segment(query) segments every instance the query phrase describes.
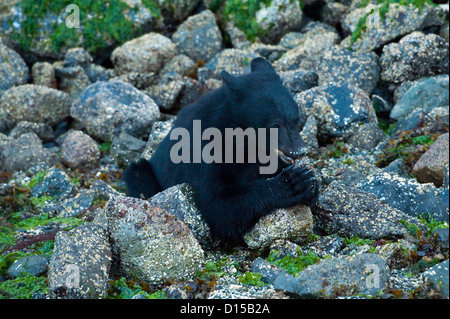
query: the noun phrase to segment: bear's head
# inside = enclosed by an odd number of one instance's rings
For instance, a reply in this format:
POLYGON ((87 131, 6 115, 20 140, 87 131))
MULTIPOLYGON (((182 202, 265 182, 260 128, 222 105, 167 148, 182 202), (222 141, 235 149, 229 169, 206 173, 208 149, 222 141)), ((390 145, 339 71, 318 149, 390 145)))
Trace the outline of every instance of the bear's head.
MULTIPOLYGON (((307 154, 307 148, 299 134, 300 126, 304 124, 299 122, 303 119, 299 111, 299 107, 292 97, 291 93, 284 87, 279 77, 270 63, 261 56, 252 60, 251 65, 251 73, 236 76, 232 75, 226 71, 222 71, 221 75, 228 91, 230 98, 229 109, 227 110, 230 114, 229 118, 235 119, 233 125, 244 129, 249 128, 266 128, 267 134, 270 134, 270 128, 276 128, 278 132, 278 145, 277 150, 279 159, 282 167, 288 165, 293 164, 295 160, 307 154)), ((269 148, 269 135, 266 136, 267 146, 269 148)))

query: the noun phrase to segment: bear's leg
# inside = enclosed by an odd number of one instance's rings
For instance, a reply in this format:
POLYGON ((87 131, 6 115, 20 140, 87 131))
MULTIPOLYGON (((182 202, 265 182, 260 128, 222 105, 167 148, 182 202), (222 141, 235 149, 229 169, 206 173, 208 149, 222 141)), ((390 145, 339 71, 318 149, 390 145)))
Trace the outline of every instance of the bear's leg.
POLYGON ((127 186, 127 196, 139 198, 143 197, 147 199, 151 197, 162 190, 150 164, 147 160, 143 159, 131 164, 124 172, 124 180, 127 186))

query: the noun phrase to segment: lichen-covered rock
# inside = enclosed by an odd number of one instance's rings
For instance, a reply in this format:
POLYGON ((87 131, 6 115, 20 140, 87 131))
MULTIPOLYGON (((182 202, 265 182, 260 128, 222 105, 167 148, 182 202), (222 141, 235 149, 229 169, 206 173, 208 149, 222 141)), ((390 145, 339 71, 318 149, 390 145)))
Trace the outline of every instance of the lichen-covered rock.
POLYGON ((84 124, 89 135, 93 136, 105 141, 112 141, 113 137, 124 132, 136 137, 142 137, 147 136, 150 131, 152 123, 160 118, 160 113, 158 107, 152 99, 129 84, 119 81, 110 81, 108 82, 97 82, 89 86, 79 97, 73 104, 70 110, 71 116, 84 124))
POLYGON ((426 4, 420 10, 414 5, 400 5, 396 3, 391 3, 383 19, 380 18, 380 9, 384 4, 375 5, 370 4, 363 8, 359 8, 351 11, 341 22, 342 29, 349 34, 353 33, 356 29, 359 21, 364 16, 371 13, 374 10, 370 17, 371 21, 361 33, 354 43, 351 46, 353 50, 371 51, 379 48, 385 44, 403 35, 432 26, 441 26, 445 21, 440 13, 440 9, 426 4))
POLYGON ((40 139, 44 142, 48 142, 54 139, 54 132, 50 125, 46 123, 37 123, 25 121, 20 121, 11 131, 8 137, 14 138, 18 138, 22 135, 26 133, 32 132, 39 136, 40 139))
POLYGON ((23 273, 28 273, 34 276, 39 276, 44 275, 47 271, 49 261, 47 257, 40 255, 35 255, 31 256, 28 256, 15 260, 12 265, 8 269, 7 274, 12 280, 18 276, 23 273))
POLYGON ((39 163, 45 166, 50 166, 55 165, 58 161, 56 154, 49 150, 43 147, 42 142, 34 132, 29 132, 22 135, 16 139, 8 139, 4 141, 3 145, 0 149, 0 158, 3 158, 4 169, 10 172, 26 170, 39 163))
POLYGON ((432 282, 434 286, 441 292, 444 298, 449 298, 449 260, 447 260, 427 269, 423 274, 423 278, 427 281, 432 282))
POLYGON ((180 53, 186 55, 195 61, 201 60, 206 61, 208 60, 222 48, 222 36, 216 22, 214 14, 209 10, 205 10, 200 13, 190 17, 178 27, 177 31, 172 36, 172 40, 176 45, 180 53))
POLYGON ((0 98, 4 92, 10 88, 17 85, 21 85, 26 83, 30 75, 29 70, 24 60, 17 53, 1 43, 0 40, 0 98))
POLYGON ((64 231, 58 232, 55 238, 54 250, 51 258, 48 272, 49 292, 50 298, 57 299, 100 299, 104 297, 109 283, 109 273, 111 265, 112 256, 107 233, 99 226, 93 223, 86 223, 68 232, 64 231))
POLYGON ((430 112, 433 108, 445 106, 449 105, 449 75, 439 75, 434 77, 424 78, 412 83, 406 87, 406 91, 401 96, 390 112, 390 118, 398 120, 404 118, 411 113, 414 109, 419 108, 423 109, 426 113, 430 112))
POLYGON ((73 130, 67 134, 64 140, 61 151, 61 157, 63 162, 68 166, 73 169, 87 167, 92 167, 97 165, 99 161, 100 157, 100 153, 98 148, 98 144, 88 135, 82 132, 83 131, 73 130))
POLYGON ((371 93, 377 84, 380 78, 380 70, 378 64, 379 57, 374 52, 354 52, 345 48, 333 47, 324 52, 317 67, 317 72, 319 79, 319 86, 331 82, 344 82, 355 86, 364 90, 367 94, 371 93))
POLYGON ((84 68, 85 68, 93 62, 93 59, 91 55, 83 48, 71 48, 67 50, 67 51, 64 58, 64 66, 67 67, 71 67, 80 66, 84 68))
POLYGON ((317 264, 312 265, 300 272, 296 279, 300 287, 299 291, 308 291, 310 294, 325 297, 352 295, 356 293, 371 295, 375 295, 387 287, 388 275, 386 263, 384 259, 376 254, 365 253, 354 256, 346 256, 320 260, 317 264))
POLYGON ((293 70, 289 71, 281 72, 280 75, 281 80, 284 86, 293 94, 302 92, 318 85, 318 75, 314 72, 310 71, 298 70, 293 70))
POLYGON ((254 53, 247 50, 228 49, 224 49, 216 54, 216 55, 205 64, 205 66, 198 69, 198 77, 200 81, 204 81, 209 78, 221 79, 220 74, 221 71, 224 70, 232 74, 240 74, 244 73, 245 68, 248 67, 248 72, 249 70, 251 60, 257 57, 258 55, 254 53))
POLYGON ((183 21, 186 18, 196 9, 200 2, 200 0, 169 0, 171 1, 163 0, 157 0, 158 6, 161 9, 167 12, 175 19, 179 21, 183 21))
POLYGON ((115 260, 120 261, 120 271, 130 278, 136 278, 150 284, 160 284, 167 280, 181 280, 191 278, 200 270, 204 261, 203 251, 187 226, 172 214, 151 204, 147 201, 134 198, 112 196, 104 208, 109 217, 109 231, 115 260))
POLYGON ((140 158, 146 144, 143 140, 134 137, 126 133, 121 133, 120 135, 113 138, 110 148, 111 155, 119 165, 123 165, 127 166, 140 158))
POLYGON ((405 81, 410 81, 426 77, 447 73, 449 68, 449 47, 447 42, 439 36, 434 34, 430 34, 426 35, 421 32, 414 32, 402 38, 398 43, 392 43, 383 47, 383 52, 381 56, 380 63, 382 69, 381 76, 383 80, 395 83, 401 83, 405 81))
POLYGON ((144 150, 142 154, 142 158, 149 160, 154 152, 155 152, 160 142, 164 139, 171 129, 173 124, 173 119, 168 121, 158 121, 153 124, 150 135, 147 142, 144 150))
POLYGON ((157 207, 165 210, 186 224, 196 239, 204 246, 210 247, 216 244, 212 239, 209 227, 204 220, 199 211, 196 205, 194 197, 194 189, 188 184, 181 184, 169 188, 153 196, 150 200, 151 204, 157 207))
POLYGON ((32 80, 33 84, 47 87, 56 89, 58 84, 56 79, 55 70, 54 66, 51 64, 47 62, 38 62, 33 64, 32 71, 32 80))
POLYGON ((410 224, 416 224, 420 229, 424 227, 419 220, 386 204, 381 203, 375 195, 339 183, 340 182, 334 181, 320 194, 316 209, 313 211, 315 216, 315 227, 322 232, 326 234, 332 234, 337 233, 345 237, 358 236, 362 238, 379 239, 395 237, 400 237, 408 233, 407 229, 399 222, 403 220, 410 224))
POLYGON ((70 179, 66 173, 61 169, 53 167, 48 170, 41 183, 36 184, 31 190, 31 197, 39 197, 46 196, 53 197, 58 200, 62 200, 70 197, 76 192, 76 187, 71 183, 70 179))
POLYGON ((280 71, 295 70, 295 69, 316 70, 320 57, 324 50, 336 45, 340 42, 340 37, 335 29, 320 22, 310 22, 304 27, 300 33, 288 33, 278 44, 291 49, 273 64, 275 68, 280 71))
POLYGON ((299 1, 281 0, 272 0, 269 5, 266 6, 263 4, 261 9, 258 10, 255 15, 256 21, 260 27, 264 32, 261 39, 266 42, 274 42, 278 40, 286 33, 290 31, 294 31, 300 29, 301 26, 303 13, 299 1))
POLYGON ((74 99, 78 97, 85 88, 89 86, 92 83, 82 67, 78 65, 70 67, 55 68, 55 73, 58 80, 58 88, 62 91, 66 92, 74 99))
POLYGON ((165 63, 177 55, 176 45, 168 38, 158 33, 151 32, 142 36, 129 41, 116 48, 112 53, 111 59, 118 73, 123 74, 133 72, 144 73, 157 72, 163 67, 165 63))
POLYGON ((154 101, 161 109, 167 112, 170 111, 174 111, 175 106, 178 99, 186 84, 181 80, 173 80, 166 83, 159 84, 148 87, 145 91, 154 101))
POLYGON ((370 100, 363 90, 345 83, 337 83, 333 82, 326 85, 318 86, 295 95, 294 99, 299 106, 300 112, 302 116, 302 124, 306 121, 307 116, 314 115, 318 123, 318 129, 319 137, 323 139, 328 139, 334 137, 347 137, 351 135, 354 128, 361 123, 372 122, 377 122, 376 115, 370 100))
POLYGON ((448 165, 449 161, 449 132, 440 136, 434 143, 419 159, 416 163, 413 168, 413 172, 419 181, 423 183, 427 183, 432 182, 438 187, 442 185, 444 178, 444 173, 446 165, 448 165))
POLYGON ((70 108, 73 100, 69 95, 61 91, 38 85, 27 84, 22 86, 13 87, 3 93, 0 99, 0 131, 4 130, 8 128, 12 128, 21 121, 27 121, 39 123, 46 123, 53 126, 61 122, 69 116, 70 108))
POLYGON ((301 205, 288 209, 279 209, 260 219, 251 230, 244 235, 244 242, 252 249, 264 250, 269 247, 275 240, 286 239, 297 243, 301 243, 307 240, 312 233, 313 227, 312 215, 308 206, 301 205))
POLYGON ((377 123, 373 122, 368 122, 370 123, 365 123, 356 128, 353 134, 348 138, 347 143, 352 145, 360 149, 369 151, 374 149, 382 140, 386 138, 386 134, 379 128, 377 123))

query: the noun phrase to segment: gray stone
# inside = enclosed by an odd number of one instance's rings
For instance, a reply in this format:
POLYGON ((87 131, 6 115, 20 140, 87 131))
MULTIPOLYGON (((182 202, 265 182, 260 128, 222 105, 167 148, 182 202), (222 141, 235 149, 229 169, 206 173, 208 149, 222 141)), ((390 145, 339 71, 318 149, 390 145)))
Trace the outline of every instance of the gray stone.
POLYGON ((293 94, 302 92, 318 85, 318 75, 314 72, 310 71, 298 70, 293 70, 289 71, 281 72, 280 75, 281 80, 284 86, 293 94))
POLYGON ((147 142, 144 150, 142 154, 142 158, 149 160, 154 152, 155 152, 159 144, 165 137, 171 129, 173 124, 173 119, 168 121, 158 121, 154 122, 149 138, 147 142))
POLYGON ((357 87, 363 90, 368 94, 372 93, 380 78, 380 70, 378 65, 379 58, 374 52, 358 52, 351 51, 345 48, 333 47, 324 52, 317 67, 317 72, 319 79, 319 86, 331 82, 335 82, 340 83, 344 82, 357 87))
POLYGON ((281 0, 272 0, 268 6, 262 5, 262 8, 257 11, 255 15, 256 21, 261 29, 265 31, 261 37, 263 41, 272 43, 278 41, 286 32, 299 30, 301 26, 303 13, 299 1, 281 0))
POLYGON ((340 37, 335 29, 320 22, 311 22, 303 28, 301 33, 291 34, 288 39, 282 39, 279 44, 288 48, 293 47, 274 63, 274 66, 277 70, 282 71, 301 69, 317 71, 316 69, 321 55, 323 51, 336 45, 340 42, 340 37))
POLYGON ((317 122, 314 116, 310 115, 307 119, 305 124, 300 134, 303 141, 312 153, 318 151, 319 147, 318 141, 317 138, 318 127, 317 126, 317 122))
POLYGON ((196 9, 200 2, 200 0, 169 0, 171 1, 163 0, 157 0, 158 6, 160 9, 165 10, 175 19, 179 21, 183 21, 196 9))
POLYGON ((154 85, 146 89, 145 91, 154 101, 161 109, 167 112, 170 111, 174 111, 176 107, 176 103, 180 96, 180 95, 185 87, 184 81, 180 80, 173 80, 166 83, 154 85))
POLYGON ((250 249, 263 250, 269 247, 274 241, 282 239, 291 241, 297 243, 302 243, 309 239, 313 229, 313 223, 311 211, 308 206, 300 205, 287 209, 279 209, 260 219, 251 230, 244 235, 244 241, 250 249))
POLYGON ((152 99, 129 84, 119 81, 111 81, 107 82, 98 82, 91 85, 87 88, 73 104, 70 110, 71 116, 84 124, 89 135, 96 137, 104 141, 112 141, 113 137, 124 132, 136 137, 145 137, 149 134, 152 123, 160 118, 160 114, 159 109, 152 99))
POLYGON ((32 78, 33 84, 47 87, 57 89, 58 84, 57 83, 55 72, 55 69, 53 65, 47 62, 38 62, 34 64, 33 63, 32 72, 32 78))
POLYGON ((383 52, 381 56, 380 63, 382 71, 380 76, 383 80, 395 83, 401 83, 405 81, 411 81, 422 78, 447 73, 449 68, 449 47, 447 42, 442 38, 434 34, 430 34, 426 35, 421 32, 414 32, 404 37, 397 43, 392 43, 383 47, 383 52))
POLYGON ((303 124, 307 116, 314 115, 317 121, 319 138, 346 137, 352 135, 353 129, 361 123, 372 122, 377 122, 376 116, 371 102, 367 95, 359 88, 343 83, 329 83, 329 84, 316 87, 295 95, 294 99, 298 104, 303 124))
POLYGON ((127 166, 140 158, 146 144, 143 140, 134 137, 126 133, 122 133, 118 136, 114 137, 110 147, 110 151, 111 155, 119 165, 125 165, 127 166))
POLYGON ((27 121, 39 123, 46 123, 53 126, 58 124, 69 116, 70 106, 72 103, 72 98, 67 94, 61 91, 46 87, 28 84, 10 88, 0 97, 0 131, 8 128, 12 128, 18 123, 22 121, 27 121))
POLYGON ((17 53, 1 43, 0 40, 0 98, 4 92, 10 88, 17 85, 21 85, 26 83, 30 75, 29 70, 24 60, 17 53))
POLYGON ((27 133, 32 132, 39 136, 40 139, 44 142, 48 142, 54 140, 54 132, 50 125, 46 123, 36 123, 25 121, 21 121, 12 129, 9 135, 12 138, 19 138, 23 134, 27 133))
POLYGON ((138 279, 150 284, 159 284, 169 280, 181 280, 193 278, 201 268, 204 261, 203 251, 187 226, 172 214, 151 204, 147 201, 134 198, 112 196, 104 208, 109 217, 109 230, 113 253, 116 259, 120 261, 120 271, 128 277, 138 279))
POLYGON ((62 145, 61 152, 61 157, 63 162, 68 166, 73 169, 87 167, 93 167, 98 165, 100 157, 100 153, 97 142, 96 142, 88 135, 82 132, 83 131, 73 130, 67 134, 62 145))
POLYGON ((80 66, 84 68, 91 64, 93 60, 92 56, 83 48, 71 48, 67 50, 67 51, 64 58, 64 66, 67 67, 71 67, 80 66))
POLYGON ((62 218, 77 217, 85 213, 88 208, 94 203, 94 199, 97 194, 94 190, 83 190, 73 197, 58 201, 48 203, 42 208, 43 212, 47 213, 51 216, 56 216, 62 218))
POLYGON ((434 77, 424 78, 417 81, 412 84, 401 97, 391 110, 390 117, 397 120, 404 118, 416 108, 421 108, 427 113, 431 112, 433 108, 437 107, 448 106, 449 104, 449 75, 440 75, 434 77))
POLYGON ((369 14, 367 26, 356 40, 351 47, 354 50, 371 51, 377 49, 403 35, 432 26, 438 26, 443 24, 445 20, 440 14, 440 9, 431 6, 427 4, 420 10, 413 5, 400 5, 396 3, 391 3, 385 15, 384 19, 380 19, 380 9, 384 4, 375 5, 370 4, 363 8, 352 10, 349 13, 341 22, 342 29, 346 32, 350 34, 356 30, 359 20, 367 14, 369 14), (371 10, 375 11, 370 15, 371 10))
POLYGON ((222 49, 222 36, 216 22, 214 14, 210 10, 205 10, 200 13, 190 17, 178 27, 177 31, 172 36, 172 40, 177 46, 179 52, 188 56, 195 61, 201 60, 206 61, 210 59, 215 54, 222 49))
POLYGON ((449 298, 449 259, 432 267, 427 270, 423 273, 423 276, 426 281, 431 281, 434 285, 442 294, 444 298, 449 298))
POLYGON ((71 183, 70 179, 66 173, 61 169, 54 167, 49 169, 44 177, 43 181, 40 183, 35 185, 31 190, 31 197, 38 197, 47 196, 54 197, 59 200, 62 200, 70 197, 76 192, 76 187, 71 183))
POLYGON ((100 299, 104 297, 109 283, 109 274, 111 266, 112 256, 108 238, 108 235, 103 228, 93 223, 86 223, 70 231, 59 231, 55 237, 55 246, 50 263, 48 272, 49 292, 50 298, 57 299, 100 299))
POLYGON ((118 73, 123 74, 133 72, 143 73, 158 72, 164 65, 164 64, 177 55, 176 45, 168 38, 158 33, 152 32, 124 43, 112 52, 111 59, 118 73))
POLYGON ((352 295, 356 293, 371 295, 375 295, 387 287, 388 274, 385 260, 381 257, 375 254, 366 253, 353 256, 347 256, 321 260, 316 264, 309 266, 298 275, 296 279, 300 286, 306 291, 315 295, 327 298, 339 296, 352 295))
POLYGON ((61 91, 68 93, 72 98, 77 98, 85 88, 89 86, 92 83, 82 67, 78 65, 70 67, 56 68, 55 73, 59 84, 58 87, 61 91))
POLYGON ((194 61, 187 56, 183 54, 179 54, 169 61, 165 65, 161 71, 160 70, 159 76, 162 82, 164 83, 171 80, 180 80, 186 75, 191 74, 196 72, 196 65, 194 61))
POLYGON ((17 171, 26 170, 39 163, 43 163, 46 166, 50 166, 55 165, 58 161, 56 154, 43 147, 42 142, 36 134, 32 132, 23 134, 16 139, 10 139, 3 147, 2 153, 0 157, 3 157, 4 166, 5 170, 10 172, 17 171))
POLYGON ((370 123, 365 123, 356 128, 353 134, 348 138, 347 143, 352 145, 357 148, 369 151, 373 150, 382 140, 386 138, 386 134, 379 128, 377 123, 373 122, 368 122, 370 123))
POLYGON ((267 283, 272 284, 273 284, 276 279, 279 275, 285 275, 286 271, 280 267, 277 266, 260 257, 259 257, 253 261, 251 267, 250 271, 254 273, 260 273, 262 276, 261 280, 267 283))
POLYGON ((37 277, 42 275, 46 273, 47 271, 49 261, 48 261, 47 257, 40 255, 29 256, 25 257, 15 260, 13 264, 9 268, 7 272, 8 277, 13 279, 20 275, 20 274, 25 272, 37 277))
POLYGON ((338 234, 345 237, 358 236, 362 238, 379 239, 396 237, 400 237, 408 233, 407 229, 399 221, 404 220, 409 224, 415 224, 420 228, 425 228, 418 219, 410 216, 405 213, 386 204, 380 203, 379 199, 373 194, 334 181, 320 194, 316 208, 313 212, 315 216, 315 226, 321 232, 325 234, 338 234))

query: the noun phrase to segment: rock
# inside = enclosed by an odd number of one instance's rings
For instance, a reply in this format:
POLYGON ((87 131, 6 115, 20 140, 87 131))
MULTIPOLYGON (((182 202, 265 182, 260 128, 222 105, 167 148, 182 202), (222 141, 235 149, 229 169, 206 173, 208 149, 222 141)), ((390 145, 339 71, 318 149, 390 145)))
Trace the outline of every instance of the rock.
POLYGON ((100 299, 104 297, 107 288, 109 284, 109 273, 111 265, 112 256, 107 233, 99 226, 93 223, 86 223, 70 231, 59 231, 55 237, 54 249, 48 270, 49 296, 54 299, 100 299))
POLYGON ((444 175, 442 187, 447 188, 449 188, 449 164, 447 164, 444 171, 444 175))
POLYGON ((209 227, 204 220, 199 211, 196 205, 194 197, 194 190, 189 184, 181 184, 169 188, 155 195, 151 198, 150 203, 155 206, 164 210, 173 215, 181 221, 185 223, 199 243, 206 247, 213 247, 216 243, 212 240, 209 227))
POLYGON ((345 48, 333 47, 324 51, 320 59, 320 62, 317 67, 317 72, 319 79, 319 86, 330 82, 343 83, 347 83, 357 87, 363 90, 368 94, 372 92, 376 86, 380 78, 379 59, 375 53, 371 52, 367 52, 351 51, 345 48))
POLYGON ((283 84, 291 93, 296 94, 314 87, 318 85, 318 75, 312 71, 294 70, 289 71, 285 71, 280 73, 280 77, 283 84))
POLYGON ((41 276, 47 272, 48 265, 49 261, 48 261, 47 257, 40 255, 35 255, 31 256, 28 256, 15 260, 12 265, 8 268, 7 274, 9 278, 13 279, 20 275, 20 274, 25 272, 30 274, 34 276, 41 276))
POLYGON ((356 87, 343 83, 333 83, 325 84, 294 95, 294 99, 299 106, 300 112, 303 118, 302 122, 306 121, 306 117, 312 115, 316 116, 319 138, 326 139, 334 137, 347 137, 352 135, 352 130, 361 123, 372 122, 377 123, 376 115, 370 100, 362 90, 356 87))
POLYGON ((311 70, 315 71, 321 55, 323 51, 339 43, 341 38, 335 29, 319 22, 311 22, 304 27, 301 33, 296 33, 285 35, 290 38, 286 39, 282 39, 279 44, 288 48, 293 47, 274 63, 274 67, 279 71, 283 71, 299 69, 311 70))
POLYGON ((83 48, 71 48, 67 50, 67 51, 64 58, 64 67, 68 67, 69 68, 73 67, 80 66, 83 68, 85 68, 90 65, 93 61, 93 59, 91 55, 83 48))
POLYGON ((68 166, 73 169, 79 168, 90 167, 96 166, 99 162, 100 156, 100 152, 97 143, 88 135, 82 132, 83 131, 73 130, 67 134, 62 145, 61 154, 62 161, 68 166))
POLYGON ((84 124, 89 135, 96 137, 104 141, 112 141, 113 137, 123 132, 136 137, 146 137, 150 131, 151 126, 153 122, 159 119, 160 115, 159 109, 152 99, 129 84, 119 81, 110 81, 108 82, 98 82, 91 85, 85 90, 73 104, 70 110, 71 116, 84 124))
POLYGON ((46 196, 53 197, 58 200, 66 199, 72 196, 76 192, 76 187, 71 183, 70 179, 66 173, 61 169, 53 167, 48 170, 43 179, 41 183, 36 184, 35 186, 31 188, 31 197, 39 197, 46 196))
POLYGON ((449 298, 449 260, 447 260, 427 269, 423 274, 423 278, 427 281, 431 281, 434 285, 442 294, 444 298, 449 298))
POLYGON ((391 269, 402 269, 408 266, 408 259, 412 259, 411 251, 416 251, 417 248, 416 245, 405 239, 401 239, 396 242, 392 243, 387 243, 383 245, 378 247, 376 253, 385 259, 387 266, 391 269))
POLYGON ((245 33, 237 27, 235 26, 233 21, 228 21, 225 26, 225 31, 231 43, 233 48, 240 49, 246 49, 252 45, 252 42, 249 41, 245 33))
POLYGON ((240 74, 244 73, 244 69, 248 66, 248 72, 251 70, 249 69, 251 60, 259 56, 251 52, 245 50, 229 49, 224 49, 216 54, 215 56, 206 63, 204 67, 200 67, 198 70, 198 77, 200 81, 204 81, 209 78, 221 79, 220 72, 224 70, 232 74, 240 74))
POLYGON ((252 249, 263 250, 269 247, 274 240, 286 239, 296 243, 301 243, 307 240, 312 233, 313 224, 311 212, 308 206, 301 205, 288 209, 279 209, 272 213, 260 219, 251 230, 244 235, 244 240, 248 247, 252 249))
POLYGON ((78 97, 91 83, 89 78, 82 67, 78 65, 71 67, 56 68, 55 73, 58 80, 59 85, 59 89, 69 94, 74 99, 78 97))
POLYGON ((345 242, 343 238, 335 235, 329 236, 322 236, 315 240, 311 243, 306 246, 305 249, 310 250, 316 254, 320 258, 325 258, 331 256, 337 256, 346 246, 345 242))
POLYGON ((50 125, 46 123, 36 123, 25 121, 21 121, 10 131, 9 137, 17 139, 22 135, 31 132, 35 133, 43 142, 48 142, 54 140, 54 132, 50 125))
POLYGON ((437 107, 432 109, 424 118, 424 122, 426 126, 437 126, 442 127, 443 131, 449 131, 449 106, 444 106, 446 107, 437 107))
POLYGON ((280 0, 272 0, 268 6, 263 4, 261 9, 258 10, 255 15, 256 21, 261 29, 265 31, 261 37, 263 41, 272 43, 278 41, 286 32, 293 31, 300 29, 303 15, 302 10, 298 1, 280 0))
POLYGON ((49 216, 56 216, 62 218, 77 217, 85 213, 88 208, 94 203, 94 199, 97 194, 94 190, 83 190, 73 197, 61 200, 48 203, 43 207, 42 211, 49 214, 49 216))
POLYGON ((133 162, 138 160, 141 156, 146 144, 143 140, 134 137, 126 133, 122 133, 118 136, 114 137, 110 147, 110 151, 111 155, 119 165, 123 165, 127 166, 133 162))
POLYGON ((45 123, 54 126, 61 122, 69 116, 70 107, 72 100, 69 95, 61 91, 38 85, 28 84, 14 87, 4 92, 0 100, 0 131, 13 127, 21 121, 28 121, 38 123, 45 123))
POLYGON ((417 129, 421 127, 423 125, 425 116, 426 116, 427 112, 421 108, 416 108, 404 118, 400 118, 395 124, 395 127, 396 131, 407 131, 417 129))
POLYGON ((340 23, 343 18, 349 12, 349 8, 346 4, 348 3, 339 3, 341 2, 327 0, 324 4, 320 9, 319 16, 321 21, 332 26, 337 27, 340 23))
POLYGON ((247 47, 248 50, 267 59, 268 61, 272 63, 277 60, 286 53, 287 49, 282 46, 278 45, 272 45, 260 43, 256 42, 257 43, 253 43, 250 47, 247 47))
POLYGON ((55 69, 53 65, 47 62, 38 62, 34 64, 33 63, 32 72, 32 78, 33 84, 41 86, 45 86, 51 88, 57 89, 57 85, 58 86, 55 73, 55 69))
POLYGON ((145 91, 155 102, 161 109, 167 112, 171 111, 175 111, 176 107, 176 103, 178 100, 186 84, 181 80, 173 80, 175 81, 170 81, 166 83, 154 85, 146 89, 145 91))
POLYGON ((4 45, 0 42, 0 98, 4 92, 13 86, 25 84, 27 82, 30 75, 29 70, 25 62, 19 54, 4 45))
POLYGON ((287 274, 287 272, 283 269, 282 268, 275 265, 260 257, 257 257, 252 263, 250 271, 254 273, 260 273, 262 276, 261 280, 267 283, 272 284, 278 276, 287 274))
POLYGON ((316 264, 310 266, 300 272, 296 279, 303 291, 307 291, 311 294, 328 298, 339 296, 352 295, 356 293, 371 295, 375 295, 384 289, 387 285, 388 276, 386 263, 384 259, 376 254, 365 253, 354 256, 349 256, 337 257, 329 259, 322 259, 316 264))
POLYGON ((200 0, 173 0, 169 1, 163 0, 157 0, 158 6, 159 8, 168 12, 175 20, 182 21, 189 17, 192 12, 199 6, 200 0))
POLYGON ((32 132, 23 134, 18 139, 10 139, 8 143, 3 146, 3 153, 0 157, 1 159, 3 156, 4 165, 4 169, 9 172, 26 170, 38 163, 42 163, 46 166, 50 166, 55 165, 58 161, 56 154, 43 147, 42 142, 36 134, 32 132))
POLYGON ((310 152, 314 152, 318 150, 319 146, 317 138, 317 133, 318 129, 317 126, 317 122, 314 116, 310 115, 307 119, 305 124, 300 134, 303 141, 309 149, 310 152))
POLYGON ((158 33, 151 32, 142 36, 129 41, 116 48, 112 53, 111 59, 118 73, 123 74, 132 72, 145 73, 157 72, 163 67, 166 62, 176 56, 177 52, 175 44, 168 38, 158 33))
POLYGON ((435 77, 423 78, 413 83, 396 103, 390 113, 390 117, 397 120, 404 118, 416 108, 421 108, 428 113, 435 107, 449 106, 449 75, 440 75, 435 77))
POLYGON ((386 134, 378 127, 377 123, 373 122, 368 122, 370 123, 365 123, 357 127, 352 135, 348 139, 346 142, 360 149, 369 151, 374 149, 382 140, 386 138, 386 134))
POLYGON ((289 274, 285 273, 281 273, 281 274, 277 276, 273 282, 273 286, 276 290, 284 292, 295 297, 314 298, 314 294, 311 290, 304 286, 300 285, 300 284, 295 277, 289 274))
POLYGON ((397 43, 392 43, 383 47, 383 52, 381 56, 380 63, 382 71, 380 76, 383 80, 395 83, 401 83, 405 81, 411 81, 422 78, 447 73, 449 68, 449 56, 448 52, 449 46, 445 40, 437 35, 433 34, 426 35, 421 32, 414 32, 404 37, 397 43))
POLYGON ((159 76, 164 84, 166 81, 175 80, 181 80, 186 75, 191 74, 196 71, 196 63, 192 59, 185 55, 179 54, 173 58, 173 59, 166 63, 162 70, 160 71, 159 76))
POLYGON ((439 9, 426 4, 420 10, 413 5, 400 5, 396 3, 391 3, 383 19, 380 18, 380 9, 384 4, 375 5, 370 4, 363 8, 359 8, 351 11, 341 22, 342 29, 349 34, 353 33, 356 29, 359 21, 362 17, 374 10, 369 19, 370 22, 361 34, 351 46, 353 50, 372 51, 377 49, 403 35, 432 26, 438 26, 444 24, 444 19, 440 16, 439 9))
POLYGON ((177 30, 172 36, 172 40, 176 45, 180 53, 186 55, 195 61, 202 60, 207 61, 223 47, 221 34, 216 22, 214 14, 209 10, 204 10, 201 13, 191 16, 179 26, 177 30))
POLYGON ((113 69, 107 69, 104 67, 100 65, 95 64, 91 64, 84 69, 86 74, 91 82, 92 83, 94 83, 98 81, 108 81, 116 76, 115 70, 113 69))
POLYGON ((149 160, 154 152, 155 152, 159 144, 165 137, 171 129, 173 124, 173 119, 168 121, 160 121, 154 122, 149 138, 147 142, 144 150, 142 154, 142 158, 149 160))
POLYGON ((104 208, 109 216, 109 230, 114 256, 120 263, 120 269, 126 276, 139 279, 149 284, 159 284, 169 280, 180 280, 192 278, 201 268, 204 261, 203 251, 187 226, 177 218, 163 209, 154 206, 144 200, 134 198, 112 196, 104 208))
POLYGON ((444 178, 444 174, 445 168, 449 163, 449 132, 440 136, 433 144, 419 159, 416 163, 413 168, 413 172, 417 178, 418 181, 422 183, 427 183, 432 182, 438 187, 442 186, 444 178))
POLYGON ((362 190, 376 195, 380 201, 386 202, 386 204, 411 216, 418 217, 425 212, 430 212, 433 218, 440 221, 449 221, 449 208, 448 189, 437 189, 432 183, 423 184, 419 183, 413 179, 401 176, 395 173, 390 173, 387 171, 377 173, 371 174, 366 177, 357 178, 353 177, 352 182, 354 186, 362 190))
POLYGON ((408 215, 401 211, 380 202, 376 196, 367 192, 334 181, 320 194, 316 208, 313 212, 315 216, 315 226, 321 233, 328 234, 338 234, 345 237, 358 236, 362 238, 377 239, 400 237, 408 233, 407 229, 399 221, 403 220, 410 224, 415 224, 420 228, 424 228, 419 220, 408 215))

